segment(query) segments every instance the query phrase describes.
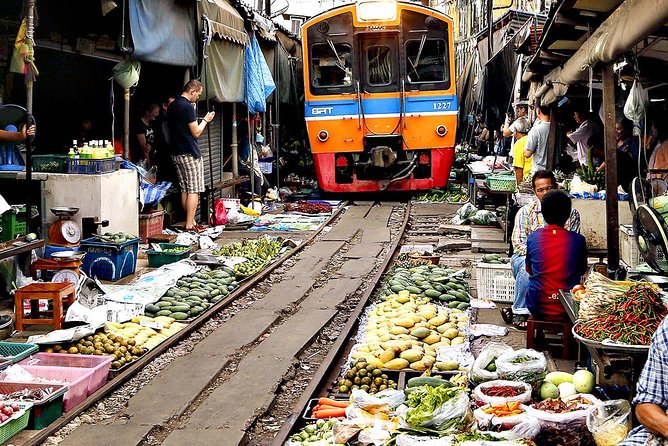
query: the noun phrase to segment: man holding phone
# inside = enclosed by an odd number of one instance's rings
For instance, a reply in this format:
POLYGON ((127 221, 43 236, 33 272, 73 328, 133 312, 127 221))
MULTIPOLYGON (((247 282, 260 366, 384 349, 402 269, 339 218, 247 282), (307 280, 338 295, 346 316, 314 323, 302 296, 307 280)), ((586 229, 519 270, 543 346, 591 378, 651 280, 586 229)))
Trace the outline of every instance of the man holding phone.
POLYGON ((203 169, 203 159, 196 140, 203 132, 207 124, 211 122, 215 115, 215 111, 209 111, 199 123, 195 113, 195 105, 204 90, 202 84, 196 80, 190 80, 184 87, 182 94, 171 103, 167 110, 167 119, 170 141, 170 147, 173 161, 175 165, 181 191, 181 201, 186 214, 185 230, 200 232, 203 228, 194 221, 199 199, 199 194, 205 191, 203 169))

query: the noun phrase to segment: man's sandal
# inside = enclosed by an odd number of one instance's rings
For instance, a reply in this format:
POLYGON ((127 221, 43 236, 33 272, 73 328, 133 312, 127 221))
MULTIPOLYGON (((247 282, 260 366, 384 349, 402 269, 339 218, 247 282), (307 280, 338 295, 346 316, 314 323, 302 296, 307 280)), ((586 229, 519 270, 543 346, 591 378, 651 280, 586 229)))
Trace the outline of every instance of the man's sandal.
POLYGON ((528 316, 524 315, 515 315, 512 320, 512 324, 515 328, 519 330, 526 331, 527 329, 527 324, 528 316))
POLYGON ((512 308, 510 307, 501 307, 500 310, 501 315, 504 322, 509 325, 512 323, 513 319, 513 315, 512 308))

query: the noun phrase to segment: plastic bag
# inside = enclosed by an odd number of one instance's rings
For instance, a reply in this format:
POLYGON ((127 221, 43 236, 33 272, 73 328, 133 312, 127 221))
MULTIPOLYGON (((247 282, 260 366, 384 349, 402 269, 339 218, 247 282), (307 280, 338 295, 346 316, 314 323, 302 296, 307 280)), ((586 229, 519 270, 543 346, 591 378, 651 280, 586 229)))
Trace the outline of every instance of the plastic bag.
POLYGON ((405 434, 399 434, 395 439, 396 446, 452 446, 452 441, 450 437, 434 437, 416 436, 405 434))
POLYGON ((469 202, 467 202, 456 212, 455 216, 451 219, 451 223, 458 225, 464 224, 468 221, 469 217, 477 212, 477 208, 469 202))
POLYGON ((374 409, 385 408, 388 413, 390 408, 391 410, 402 404, 405 400, 405 395, 403 391, 388 389, 379 392, 374 395, 370 395, 366 391, 359 389, 353 389, 351 395, 350 401, 352 406, 358 407, 367 411, 374 409))
POLYGON ((487 210, 480 210, 476 212, 476 213, 469 217, 469 221, 473 224, 480 225, 491 225, 496 224, 497 218, 496 214, 494 212, 487 210))
POLYGON ((631 428, 631 408, 628 400, 623 400, 620 399, 603 402, 595 406, 588 414, 586 420, 587 429, 592 433, 597 446, 615 446, 622 442, 631 428))
POLYGON ((570 194, 581 193, 593 193, 597 192, 598 188, 597 186, 582 181, 580 177, 576 173, 570 183, 570 194))
POLYGON ((520 381, 532 384, 542 381, 546 374, 547 362, 544 354, 531 349, 522 349, 504 354, 498 357, 496 361, 497 371, 499 378, 511 381, 520 381))
POLYGON ((563 399, 563 401, 569 401, 578 398, 583 398, 592 402, 592 404, 583 406, 581 410, 563 413, 551 413, 544 411, 538 410, 530 406, 526 406, 526 414, 539 420, 540 426, 540 432, 536 438, 536 443, 557 446, 574 446, 587 445, 592 443, 593 439, 591 434, 587 428, 586 421, 588 415, 600 401, 592 395, 586 394, 577 394, 563 399))
POLYGON ((630 90, 629 95, 625 103, 623 111, 625 116, 636 124, 639 123, 645 114, 646 107, 649 101, 647 91, 643 89, 641 84, 638 80, 634 80, 633 84, 630 90))
MULTIPOLYGON (((470 417, 469 404, 469 398, 465 391, 459 391, 456 395, 446 401, 432 412, 431 417, 416 427, 426 427, 438 430, 443 430, 455 427, 461 427, 468 422, 470 417)), ((400 422, 409 427, 411 426, 406 419, 406 416, 412 409, 400 411, 400 422)))
POLYGON ((526 415, 520 423, 516 424, 512 429, 503 432, 493 433, 493 435, 499 438, 510 440, 521 440, 525 439, 532 440, 538 436, 540 432, 540 423, 536 418, 526 415))
POLYGON ((479 402, 485 404, 492 404, 492 405, 518 401, 524 403, 528 402, 531 398, 531 385, 519 381, 493 380, 480 384, 474 388, 473 395, 474 399, 479 402), (504 397, 496 396, 490 396, 485 394, 483 390, 500 386, 509 386, 521 389, 515 396, 504 397))
POLYGON ((498 372, 496 371, 491 372, 486 369, 490 364, 503 354, 513 351, 512 347, 500 342, 491 342, 485 346, 473 363, 470 374, 470 380, 474 383, 480 383, 498 379, 498 372))
POLYGON ((390 431, 387 430, 382 427, 378 427, 374 426, 374 427, 363 429, 359 434, 357 440, 361 445, 367 445, 382 446, 386 444, 390 439, 391 435, 390 431))
POLYGON ((522 413, 516 415, 502 416, 498 416, 484 412, 484 409, 490 406, 489 404, 477 408, 473 413, 479 428, 479 429, 484 430, 496 428, 505 429, 509 429, 521 423, 530 417, 523 411, 522 413))
POLYGON ((219 225, 223 225, 227 224, 228 220, 228 215, 227 210, 222 199, 216 199, 214 206, 214 212, 212 216, 212 224, 216 226, 219 225))

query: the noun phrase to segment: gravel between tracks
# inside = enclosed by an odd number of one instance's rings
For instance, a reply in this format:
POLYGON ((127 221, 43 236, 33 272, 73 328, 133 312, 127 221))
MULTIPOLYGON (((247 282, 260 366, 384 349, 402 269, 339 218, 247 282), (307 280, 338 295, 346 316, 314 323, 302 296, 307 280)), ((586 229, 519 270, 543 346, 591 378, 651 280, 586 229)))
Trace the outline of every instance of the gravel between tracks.
MULTIPOLYGON (((284 280, 285 275, 300 257, 300 253, 286 261, 271 274, 205 323, 202 327, 155 359, 127 382, 111 394, 83 413, 46 440, 43 446, 56 446, 68 435, 82 424, 109 424, 121 418, 129 400, 158 373, 178 357, 187 355, 196 344, 218 328, 237 313, 249 307, 267 293, 273 284, 284 280)), ((338 314, 322 331, 297 359, 293 370, 279 387, 273 406, 256 420, 250 420, 249 439, 248 445, 260 446, 269 444, 283 421, 292 412, 292 407, 301 395, 325 357, 369 283, 362 281, 362 285, 353 296, 340 306, 338 314)), ((156 429, 142 442, 142 446, 158 446, 171 430, 183 424, 188 418, 192 410, 188 410, 181 419, 172 419, 166 426, 156 429)), ((354 238, 335 254, 322 271, 320 283, 326 281, 343 263, 342 255, 349 250, 359 237, 354 238)), ((392 240, 398 237, 406 206, 394 206, 390 219, 390 225, 392 240)), ((203 394, 203 396, 224 381, 235 371, 234 360, 203 394)), ((388 241, 377 262, 380 264, 390 246, 388 241)), ((324 236, 324 231, 315 238, 314 243, 324 236)), ((238 353, 242 357, 247 348, 243 347, 238 353)), ((368 277, 372 277, 377 271, 377 265, 368 277)), ((333 225, 341 218, 342 213, 334 220, 333 225)), ((284 313, 285 318, 289 317, 290 311, 284 313)), ((265 336, 270 335, 272 329, 265 336)))

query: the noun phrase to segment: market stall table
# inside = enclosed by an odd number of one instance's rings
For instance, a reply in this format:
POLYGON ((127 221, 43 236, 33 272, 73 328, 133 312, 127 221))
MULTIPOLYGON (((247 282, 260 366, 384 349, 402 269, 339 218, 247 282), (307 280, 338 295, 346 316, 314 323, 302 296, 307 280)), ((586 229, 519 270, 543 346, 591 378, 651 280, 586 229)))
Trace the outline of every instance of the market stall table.
POLYGON ((501 196, 505 196, 505 207, 503 220, 500 223, 502 227, 503 233, 503 239, 504 243, 508 242, 508 231, 509 217, 510 197, 514 194, 514 190, 512 191, 502 191, 492 190, 484 179, 475 179, 474 195, 470 195, 474 198, 477 191, 481 191, 484 194, 494 196, 494 195, 501 196))
MULTIPOLYGON (((613 384, 619 384, 613 377, 613 375, 622 375, 630 389, 629 399, 635 394, 635 385, 647 359, 648 350, 623 349, 617 345, 614 349, 598 348, 578 340, 579 361, 582 365, 586 363, 586 352, 590 357, 593 365, 600 372, 600 377, 613 384), (581 349, 583 345, 586 349, 581 349)), ((577 303, 573 298, 570 292, 559 290, 559 298, 570 320, 575 324, 578 318, 579 307, 577 303)))

